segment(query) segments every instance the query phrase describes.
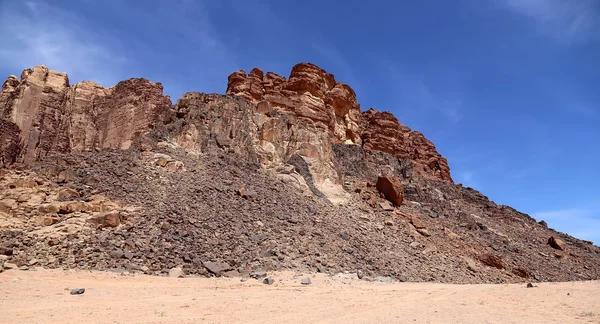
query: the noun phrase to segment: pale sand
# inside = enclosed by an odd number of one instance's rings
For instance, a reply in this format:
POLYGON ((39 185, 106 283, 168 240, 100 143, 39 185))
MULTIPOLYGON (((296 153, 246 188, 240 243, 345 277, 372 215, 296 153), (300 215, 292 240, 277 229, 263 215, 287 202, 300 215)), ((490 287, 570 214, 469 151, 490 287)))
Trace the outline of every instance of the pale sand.
POLYGON ((353 275, 334 276, 310 275, 313 284, 303 287, 299 281, 304 277, 288 273, 274 273, 275 284, 269 286, 253 279, 243 282, 239 279, 169 278, 140 275, 128 276, 107 272, 81 272, 38 269, 34 271, 11 270, 0 274, 0 323, 379 323, 600 323, 600 282, 541 283, 538 288, 526 288, 525 284, 511 285, 458 285, 415 283, 371 283, 357 280, 353 275), (87 289, 83 295, 70 295, 68 289, 81 287, 87 289))

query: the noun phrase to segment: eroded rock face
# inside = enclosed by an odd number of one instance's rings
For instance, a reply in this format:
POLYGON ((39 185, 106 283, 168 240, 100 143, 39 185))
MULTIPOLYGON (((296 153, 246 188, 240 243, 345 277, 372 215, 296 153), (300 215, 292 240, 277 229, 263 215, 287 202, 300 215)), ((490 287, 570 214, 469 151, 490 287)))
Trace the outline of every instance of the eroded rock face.
POLYGON ((237 71, 230 75, 226 93, 242 97, 258 105, 261 111, 275 110, 280 112, 293 113, 296 117, 309 119, 325 132, 329 132, 332 136, 332 141, 349 143, 360 144, 359 127, 360 106, 357 102, 355 92, 347 85, 336 81, 334 76, 313 64, 307 63, 300 63, 293 67, 288 80, 270 71, 265 75, 262 70, 255 68, 248 74, 244 71, 237 71))
POLYGON ((381 151, 392 155, 400 159, 411 160, 415 162, 415 171, 430 177, 452 182, 447 159, 438 153, 433 143, 428 140, 419 131, 412 131, 406 126, 401 124, 394 115, 388 112, 382 112, 371 108, 361 114, 361 123, 363 146, 366 149, 381 151))
POLYGON ((313 192, 321 192, 332 200, 341 199, 346 194, 339 184, 340 180, 333 165, 332 140, 327 130, 323 125, 308 118, 301 118, 286 110, 267 109, 261 104, 256 105, 246 100, 224 96, 191 92, 182 96, 175 106, 176 118, 166 122, 166 135, 178 145, 191 152, 204 153, 218 149, 233 153, 243 160, 256 163, 268 169, 280 169, 292 164, 301 172, 304 179, 299 185, 303 187, 315 186, 313 192))
POLYGON ((333 75, 310 63, 301 63, 293 67, 288 80, 271 72, 264 74, 262 70, 254 68, 248 75, 245 71, 234 72, 229 76, 227 94, 232 94, 249 100, 257 105, 258 112, 267 114, 271 111, 292 114, 300 120, 307 119, 311 120, 319 131, 328 133, 332 144, 339 143, 363 145, 365 149, 386 152, 398 158, 415 161, 415 171, 430 177, 452 182, 447 160, 438 153, 434 145, 421 134, 403 125, 390 112, 382 112, 372 109, 361 113, 355 92, 347 85, 336 81, 333 75))
MULTIPOLYGON (((161 84, 142 79, 129 79, 109 88, 87 81, 70 86, 67 75, 49 70, 44 65, 25 70, 19 80, 15 75, 7 79, 0 94, 0 144, 2 148, 3 165, 18 162, 28 164, 40 157, 65 153, 91 151, 99 149, 128 149, 137 137, 153 128, 164 128, 164 135, 173 143, 193 153, 202 153, 217 149, 236 154, 242 159, 276 171, 281 177, 311 191, 318 196, 325 196, 334 201, 341 201, 349 196, 344 189, 333 150, 333 145, 349 145, 363 148, 362 153, 371 156, 370 151, 390 153, 392 159, 415 162, 411 170, 434 178, 451 181, 447 162, 423 135, 404 126, 390 113, 371 110, 361 113, 355 92, 347 85, 336 81, 333 75, 310 63, 300 63, 293 67, 288 79, 271 72, 266 73, 256 68, 247 73, 240 71, 230 74, 226 96, 189 92, 182 96, 172 110, 169 98, 163 95, 161 84), (285 171, 291 166, 296 172, 285 171)), ((386 172, 390 165, 403 164, 396 161, 373 162, 369 164, 370 172, 376 177, 386 172)), ((183 167, 172 165, 173 172, 183 167)))
POLYGON ((86 81, 70 86, 68 76, 64 73, 55 72, 43 66, 38 66, 23 71, 20 80, 14 76, 10 76, 4 83, 0 97, 0 143, 6 163, 22 162, 27 164, 41 156, 106 148, 127 149, 136 136, 148 130, 170 105, 170 99, 163 95, 161 83, 153 83, 145 79, 129 79, 107 89, 95 83, 86 81))

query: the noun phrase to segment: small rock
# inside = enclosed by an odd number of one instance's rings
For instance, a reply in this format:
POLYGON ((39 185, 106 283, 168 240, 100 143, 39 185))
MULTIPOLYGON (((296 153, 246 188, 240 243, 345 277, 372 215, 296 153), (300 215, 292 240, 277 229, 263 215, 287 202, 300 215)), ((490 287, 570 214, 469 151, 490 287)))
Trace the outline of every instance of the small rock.
POLYGON ((132 252, 125 252, 123 255, 123 257, 130 260, 133 259, 134 255, 132 252))
POLYGON ((169 277, 176 278, 181 278, 185 277, 185 275, 181 267, 176 267, 169 270, 169 277))
POLYGON ((536 281, 540 281, 541 279, 539 275, 538 274, 534 274, 534 276, 533 276, 536 281))
POLYGON ((385 225, 389 226, 393 226, 394 224, 393 220, 386 220, 385 223, 385 225))
POLYGON ((58 194, 58 199, 61 200, 77 198, 81 197, 80 196, 80 195, 76 190, 69 188, 64 188, 60 190, 58 194))
POLYGON ((5 262, 3 267, 7 270, 18 269, 18 266, 15 264, 7 262, 5 262))
POLYGON ((310 285, 311 283, 311 279, 309 277, 305 277, 307 278, 303 278, 301 281, 301 284, 304 285, 310 285))
POLYGON ((254 199, 257 195, 258 194, 254 191, 243 188, 242 188, 238 190, 238 195, 246 199, 254 199))
POLYGON ((39 263, 39 260, 34 258, 35 259, 31 259, 28 264, 29 266, 33 266, 39 263))
POLYGON ((391 277, 378 276, 374 278, 374 281, 385 283, 389 283, 393 282, 393 278, 391 277))
POLYGON ((500 269, 504 269, 504 263, 502 259, 498 256, 490 254, 484 254, 479 257, 479 258, 482 263, 488 266, 493 267, 500 269))
POLYGON ((431 233, 426 229, 417 229, 417 232, 426 237, 430 237, 431 235, 431 233))
POLYGON ((113 228, 119 226, 121 223, 121 214, 117 211, 113 211, 111 212, 103 213, 90 217, 87 221, 99 227, 109 227, 113 228))
POLYGON ((390 202, 386 200, 387 201, 381 202, 379 204, 380 208, 384 210, 385 211, 393 211, 394 209, 394 208, 390 203, 390 202))
POLYGON ((412 218, 411 216, 410 222, 414 227, 414 228, 418 230, 419 229, 425 229, 426 227, 418 217, 414 216, 412 218))
POLYGON ((527 284, 527 288, 532 288, 537 287, 537 286, 530 282, 527 284))
POLYGON ((231 270, 232 270, 232 267, 228 264, 224 262, 212 262, 208 261, 210 262, 205 262, 203 263, 204 267, 212 273, 216 275, 220 275, 224 272, 231 270))
POLYGON ((267 272, 263 270, 255 270, 250 273, 249 276, 254 279, 258 279, 265 278, 267 276, 267 272))
POLYGON ((240 280, 242 282, 246 282, 250 277, 247 275, 245 275, 241 277, 240 280))
POLYGON ((264 284, 271 285, 274 283, 274 279, 271 277, 267 277, 269 278, 265 278, 263 281, 264 284))
POLYGON ((415 249, 419 247, 420 246, 419 242, 415 241, 412 242, 408 245, 412 248, 416 248, 415 249))
POLYGON ((141 268, 139 269, 145 273, 149 272, 149 268, 147 266, 146 266, 139 267, 141 268))
POLYGON ((56 216, 45 216, 42 220, 42 225, 45 226, 50 226, 55 224, 59 222, 61 220, 56 216))
POLYGON ((566 250, 566 244, 562 239, 554 237, 550 237, 548 240, 548 246, 549 244, 552 248, 560 250, 566 250))
POLYGON ((231 270, 229 271, 223 272, 222 275, 224 277, 230 278, 239 277, 240 275, 240 273, 236 270, 231 270))
POLYGON ((9 259, 9 256, 5 255, 1 255, 0 253, 0 261, 5 261, 9 259))
POLYGON ((518 267, 514 269, 513 268, 512 273, 520 277, 524 278, 528 278, 530 275, 529 271, 522 267, 518 267))
POLYGON ((5 256, 12 256, 13 254, 13 249, 5 246, 0 246, 0 255, 5 256))
POLYGON ((17 207, 17 201, 14 199, 2 199, 4 200, 0 200, 0 212, 3 212, 8 214, 12 213, 10 212, 17 207))
POLYGON ((85 288, 74 288, 76 289, 72 289, 70 292, 71 295, 80 295, 84 293, 85 292, 85 288))
POLYGON ((540 225, 547 228, 548 226, 548 225, 544 220, 540 220, 542 221, 538 222, 540 225))
POLYGON ((29 270, 29 267, 26 265, 24 265, 18 268, 20 269, 18 270, 25 271, 29 270))
POLYGON ((407 280, 407 278, 403 275, 398 275, 397 277, 398 281, 402 282, 406 282, 407 280))
POLYGON ((370 219, 368 215, 363 214, 362 213, 359 217, 360 220, 365 221, 370 221, 370 219))
POLYGON ((363 274, 362 270, 357 270, 356 272, 358 279, 362 279, 364 278, 364 274, 363 274))

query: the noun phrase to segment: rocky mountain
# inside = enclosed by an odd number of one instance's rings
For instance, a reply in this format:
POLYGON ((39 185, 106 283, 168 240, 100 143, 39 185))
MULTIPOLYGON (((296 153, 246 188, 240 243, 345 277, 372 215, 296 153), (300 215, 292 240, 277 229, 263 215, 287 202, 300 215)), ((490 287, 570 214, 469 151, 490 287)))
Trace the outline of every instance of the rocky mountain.
POLYGON ((288 78, 256 69, 231 73, 225 95, 188 92, 173 104, 162 92, 162 84, 134 78, 107 89, 90 81, 70 86, 67 75, 39 66, 7 79, 0 93, 0 214, 0 253, 5 261, 21 266, 72 267, 98 269, 124 269, 154 274, 167 274, 171 268, 180 267, 188 274, 239 276, 262 269, 290 269, 328 271, 354 271, 367 278, 393 278, 404 281, 477 282, 555 281, 597 279, 600 271, 600 249, 592 244, 555 231, 510 207, 497 205, 477 191, 453 183, 447 161, 424 135, 401 124, 391 113, 370 109, 362 112, 353 90, 314 64, 302 63, 294 66, 288 78))

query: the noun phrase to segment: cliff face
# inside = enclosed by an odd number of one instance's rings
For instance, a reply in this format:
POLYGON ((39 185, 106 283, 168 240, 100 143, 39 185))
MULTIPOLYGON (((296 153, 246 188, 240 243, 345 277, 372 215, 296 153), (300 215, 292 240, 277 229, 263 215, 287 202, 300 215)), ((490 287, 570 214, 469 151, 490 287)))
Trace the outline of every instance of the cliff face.
POLYGON ((586 280, 597 279, 600 272, 600 250, 591 243, 554 231, 545 224, 505 206, 499 206, 475 190, 453 184, 447 160, 437 152, 435 146, 420 133, 401 124, 391 113, 370 109, 362 113, 353 90, 313 64, 301 63, 293 68, 288 79, 255 68, 248 74, 241 70, 230 75, 226 95, 188 92, 173 105, 162 92, 162 85, 143 79, 129 79, 107 89, 90 81, 70 85, 67 75, 39 66, 7 79, 0 93, 0 255, 20 266, 39 261, 42 266, 99 269, 127 268, 151 274, 167 274, 171 268, 181 265, 189 274, 222 275, 205 264, 225 263, 228 275, 242 275, 256 269, 303 269, 337 272, 361 269, 365 275, 390 276, 400 280, 463 283, 586 280), (9 170, 14 166, 24 166, 23 170, 9 170))
MULTIPOLYGON (((354 91, 347 85, 336 81, 333 75, 310 63, 300 63, 293 67, 288 79, 271 72, 266 73, 256 68, 247 74, 243 71, 234 72, 229 77, 226 93, 248 100, 234 100, 230 97, 189 92, 180 98, 174 108, 178 117, 186 121, 174 138, 182 146, 197 152, 211 137, 219 147, 239 152, 268 168, 278 168, 292 160, 306 164, 308 175, 318 190, 333 199, 346 197, 340 186, 341 181, 334 166, 332 144, 360 145, 366 149, 386 152, 400 159, 415 161, 415 171, 429 177, 452 182, 447 162, 436 150, 434 145, 418 133, 401 124, 392 114, 371 109, 362 113, 354 91)), ((157 125, 171 106, 170 99, 162 93, 162 85, 143 79, 129 79, 109 88, 87 81, 70 86, 66 73, 53 72, 42 65, 23 71, 20 79, 12 75, 4 82, 0 98, 0 118, 2 154, 5 164, 20 163, 28 164, 39 157, 62 153, 90 151, 98 149, 128 149, 136 137, 157 125)))
POLYGON ((127 149, 137 133, 146 131, 170 105, 170 99, 162 94, 162 85, 143 79, 131 79, 106 89, 92 82, 83 82, 70 86, 67 74, 49 70, 42 65, 34 68, 24 70, 20 78, 11 75, 4 83, 0 95, 0 126, 2 130, 0 136, 3 155, 6 163, 20 162, 28 164, 39 157, 60 153, 77 152, 106 148, 127 149))
POLYGON ((361 119, 363 147, 370 150, 381 151, 392 155, 400 159, 411 160, 415 162, 415 171, 422 174, 445 181, 453 182, 451 177, 447 159, 439 154, 432 142, 425 138, 423 134, 417 131, 412 131, 407 127, 401 124, 394 115, 388 112, 382 112, 370 109, 361 114, 361 119))
MULTIPOLYGON (((452 182, 447 160, 438 153, 434 145, 421 134, 403 125, 389 112, 382 112, 371 109, 362 113, 354 92, 348 85, 337 82, 333 75, 310 63, 301 63, 293 67, 288 80, 271 72, 264 74, 262 70, 256 68, 247 74, 242 70, 229 75, 227 93, 247 99, 256 105, 256 113, 268 116, 272 114, 283 115, 296 120, 288 135, 277 132, 275 137, 265 138, 259 135, 258 142, 275 146, 277 152, 283 152, 282 161, 295 153, 319 161, 318 167, 322 172, 310 172, 316 175, 317 185, 321 182, 329 180, 336 184, 335 179, 328 178, 333 169, 331 145, 339 143, 361 145, 364 149, 386 152, 400 159, 410 160, 415 163, 415 171, 427 177, 452 182), (288 147, 293 142, 296 146, 288 147)), ((270 123, 260 125, 260 134, 269 134, 273 133, 270 123)))

